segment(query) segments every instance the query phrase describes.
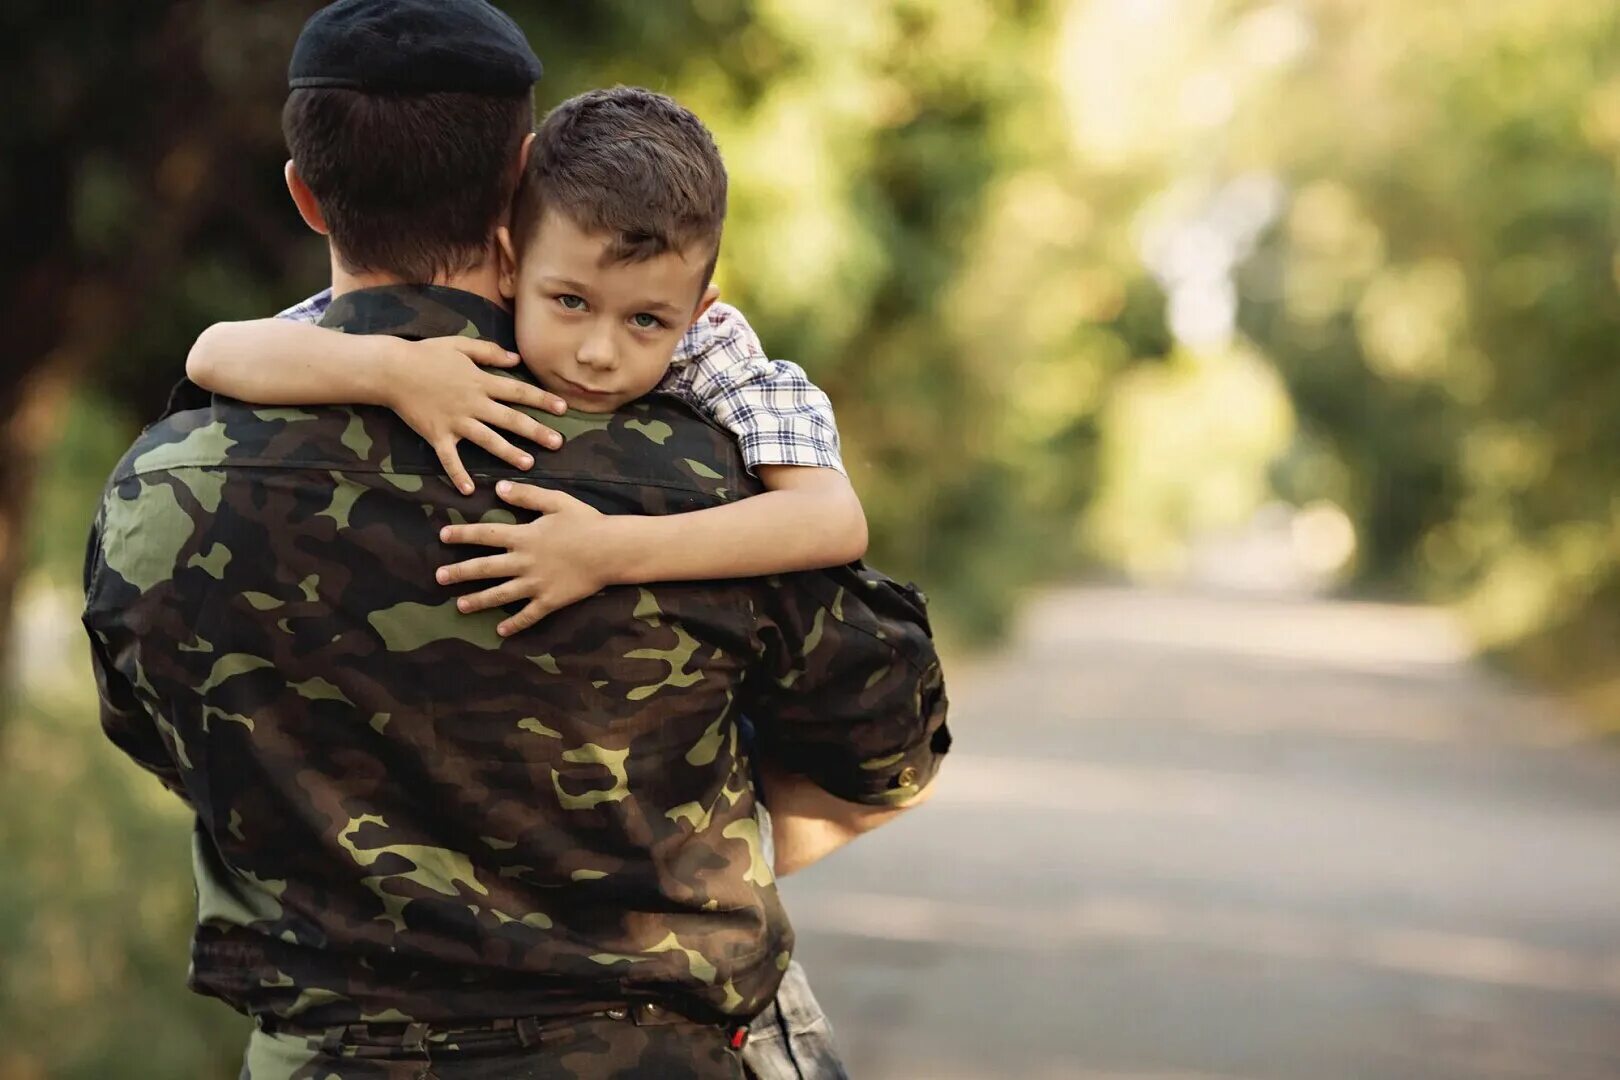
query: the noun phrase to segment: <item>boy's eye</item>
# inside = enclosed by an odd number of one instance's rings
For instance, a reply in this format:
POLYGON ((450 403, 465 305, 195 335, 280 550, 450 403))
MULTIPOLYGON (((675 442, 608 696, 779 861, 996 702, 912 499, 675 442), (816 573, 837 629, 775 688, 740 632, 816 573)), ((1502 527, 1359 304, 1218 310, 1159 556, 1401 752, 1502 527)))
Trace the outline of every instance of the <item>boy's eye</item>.
POLYGON ((632 317, 632 322, 637 328, 647 330, 664 327, 664 323, 656 317, 648 313, 638 313, 632 317))
POLYGON ((572 294, 562 294, 557 297, 558 302, 566 309, 572 311, 583 310, 586 306, 586 302, 579 296, 572 294))

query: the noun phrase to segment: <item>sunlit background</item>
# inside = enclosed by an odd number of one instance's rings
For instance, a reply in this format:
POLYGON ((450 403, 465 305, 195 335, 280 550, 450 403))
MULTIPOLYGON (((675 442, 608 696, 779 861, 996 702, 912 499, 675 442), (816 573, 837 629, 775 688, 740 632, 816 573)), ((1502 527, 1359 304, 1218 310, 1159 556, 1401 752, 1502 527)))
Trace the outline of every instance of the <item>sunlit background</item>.
MULTIPOLYGON (((540 106, 595 85, 636 82, 675 94, 715 130, 734 184, 719 282, 777 355, 801 362, 831 395, 875 536, 870 561, 929 590, 953 664, 959 746, 937 804, 786 886, 807 962, 860 1077, 1110 1077, 1128 1080, 1378 1077, 1615 1077, 1620 1063, 1620 759, 1606 737, 1620 723, 1620 8, 1595 0, 601 0, 587 5, 511 0, 546 66, 540 106)), ((271 313, 323 285, 325 249, 299 222, 280 183, 285 62, 310 2, 7 3, 8 364, 0 397, 0 642, 10 658, 0 755, 0 1080, 233 1077, 243 1025, 182 988, 192 901, 181 807, 101 740, 78 621, 81 543, 105 475, 139 427, 158 413, 194 336, 211 321, 271 313)))

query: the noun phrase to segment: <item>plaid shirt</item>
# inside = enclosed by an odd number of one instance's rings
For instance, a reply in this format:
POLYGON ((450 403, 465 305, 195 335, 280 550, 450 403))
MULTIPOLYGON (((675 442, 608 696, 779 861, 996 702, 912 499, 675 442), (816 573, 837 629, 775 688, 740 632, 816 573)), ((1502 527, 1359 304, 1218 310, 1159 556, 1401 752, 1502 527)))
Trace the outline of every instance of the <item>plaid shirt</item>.
MULTIPOLYGON (((670 394, 688 403, 730 432, 738 441, 749 470, 770 464, 829 468, 844 472, 835 417, 828 396, 811 382, 801 367, 791 362, 767 358, 759 338, 738 309, 716 302, 684 335, 656 392, 670 394)), ((332 299, 329 288, 281 312, 278 317, 308 322, 320 321, 332 299)))

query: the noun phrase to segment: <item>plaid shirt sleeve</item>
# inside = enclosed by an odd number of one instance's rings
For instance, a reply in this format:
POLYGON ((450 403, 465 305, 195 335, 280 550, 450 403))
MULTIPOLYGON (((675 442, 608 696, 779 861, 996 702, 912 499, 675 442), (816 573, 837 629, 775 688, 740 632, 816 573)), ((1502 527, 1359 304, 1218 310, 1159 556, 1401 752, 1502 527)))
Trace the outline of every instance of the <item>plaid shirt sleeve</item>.
POLYGON ((331 288, 327 288, 277 314, 277 318, 310 323, 316 323, 323 317, 332 300, 331 288))
POLYGON ((813 384, 799 365, 767 357, 756 333, 737 309, 717 302, 684 336, 660 390, 678 396, 716 421, 738 439, 749 471, 768 464, 828 468, 844 473, 835 417, 828 396, 813 384))

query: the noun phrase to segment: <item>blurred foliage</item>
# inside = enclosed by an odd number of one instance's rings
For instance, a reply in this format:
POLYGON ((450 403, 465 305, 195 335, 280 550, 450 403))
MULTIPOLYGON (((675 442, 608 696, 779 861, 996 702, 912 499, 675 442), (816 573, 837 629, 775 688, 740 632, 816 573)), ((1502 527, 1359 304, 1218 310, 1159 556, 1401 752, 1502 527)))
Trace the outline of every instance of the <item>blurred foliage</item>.
MULTIPOLYGON (((177 800, 135 768, 86 719, 94 710, 81 685, 63 681, 53 686, 32 685, 28 701, 8 718, 4 784, 0 784, 0 850, 5 853, 6 871, 0 878, 0 1025, 9 1034, 0 1050, 0 1077, 15 1080, 47 1076, 64 1080, 182 1080, 217 1080, 236 1075, 249 1025, 224 1005, 186 992, 187 943, 195 918, 187 837, 191 817, 177 800)), ((74 673, 87 670, 88 656, 73 649, 74 673)))
POLYGON ((1620 366, 1615 363, 1620 267, 1620 8, 1571 0, 1483 6, 1458 2, 1354 7, 1324 1, 1307 4, 1319 43, 1317 62, 1298 65, 1267 98, 1244 103, 1233 126, 1245 154, 1285 178, 1293 198, 1243 275, 1244 326, 1282 372, 1311 445, 1331 463, 1317 478, 1295 477, 1294 498, 1327 497, 1343 503, 1359 526, 1362 577, 1401 591, 1456 601, 1482 644, 1510 662, 1582 692, 1614 723, 1620 722, 1620 625, 1613 600, 1620 591, 1620 366))
MULTIPOLYGON (((1611 356, 1620 313, 1616 165, 1620 158, 1620 14, 1591 0, 1523 0, 1519 4, 1322 0, 611 0, 568 5, 509 2, 547 64, 541 107, 595 84, 635 82, 675 93, 714 127, 734 180, 720 284, 778 355, 802 362, 838 404, 848 461, 873 523, 873 562, 926 586, 953 637, 993 640, 1029 584, 1090 562, 1156 578, 1188 569, 1190 540, 1239 529, 1277 500, 1301 509, 1295 535, 1327 538, 1326 566, 1347 586, 1457 601, 1487 647, 1620 715, 1620 605, 1620 369, 1611 356)), ((0 729, 0 1031, 0 1078, 234 1075, 241 1023, 181 986, 189 909, 184 818, 100 739, 73 625, 80 541, 96 490, 135 428, 158 411, 196 331, 211 321, 270 312, 323 285, 325 249, 301 227, 281 187, 278 114, 288 49, 311 2, 8 4, 11 103, 7 188, 23 253, 13 322, 77 383, 27 518, 29 573, 19 604, 19 685, 0 729)))

